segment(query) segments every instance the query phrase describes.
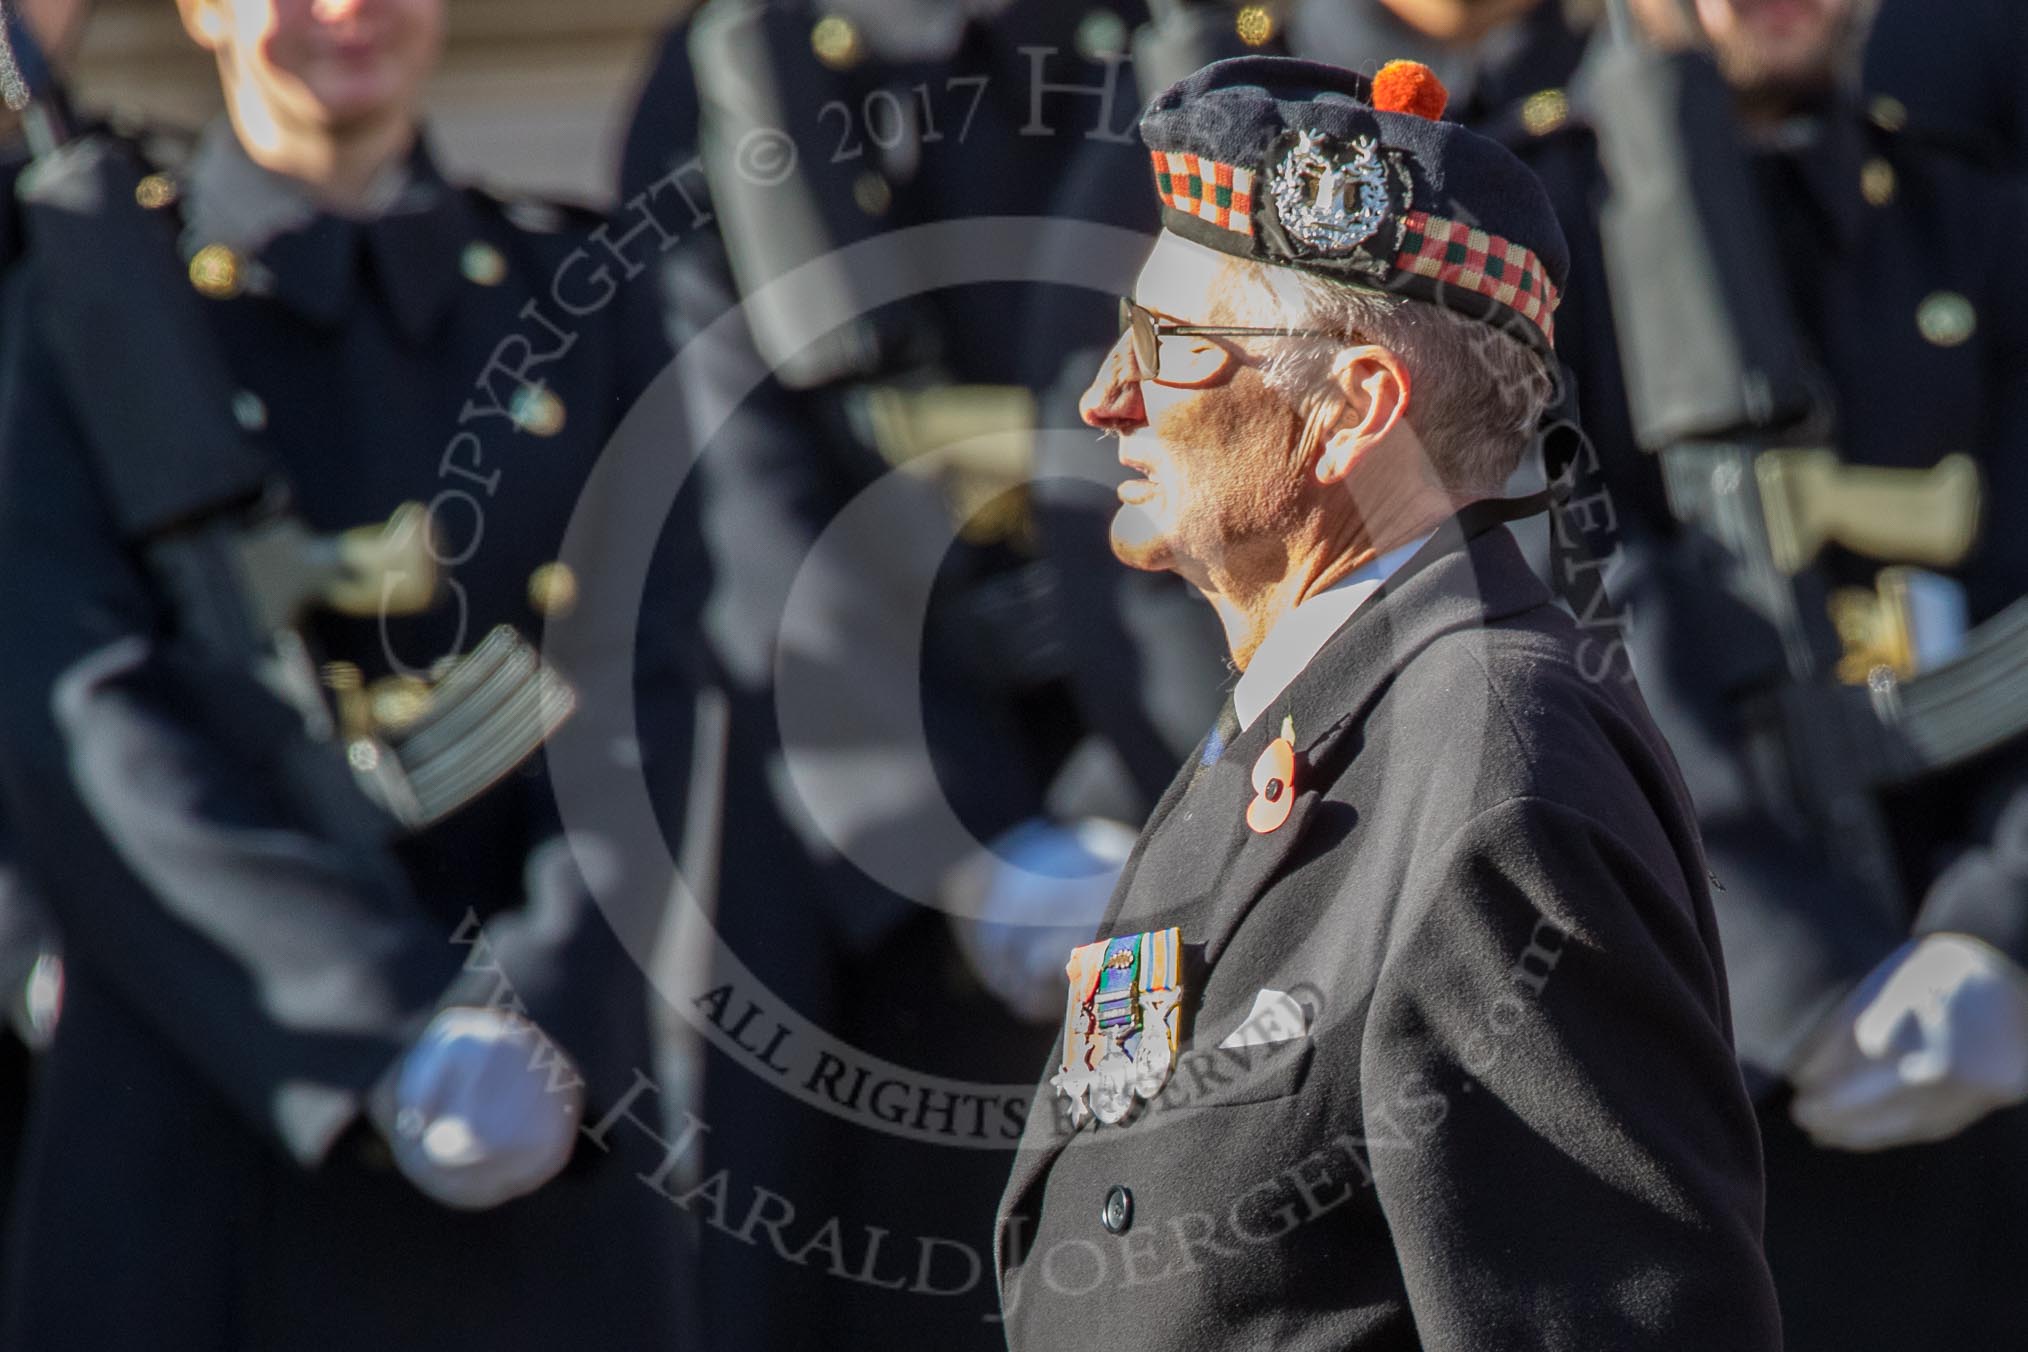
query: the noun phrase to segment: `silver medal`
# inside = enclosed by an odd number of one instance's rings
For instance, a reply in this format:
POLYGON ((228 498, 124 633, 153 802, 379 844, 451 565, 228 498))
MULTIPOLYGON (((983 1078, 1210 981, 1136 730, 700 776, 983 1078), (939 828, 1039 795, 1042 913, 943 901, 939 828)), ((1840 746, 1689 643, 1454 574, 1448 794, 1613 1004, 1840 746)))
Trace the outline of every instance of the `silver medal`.
POLYGON ((1070 1122, 1073 1129, 1081 1125, 1084 1118, 1092 1113, 1085 1099, 1094 1081, 1093 1072, 1087 1068, 1061 1069, 1050 1081, 1051 1086, 1061 1095, 1069 1099, 1070 1122))
POLYGON ((1113 1126, 1123 1121, 1133 1107, 1134 1064, 1116 1039, 1109 1039, 1107 1052, 1094 1070, 1090 1091, 1091 1109, 1100 1122, 1113 1126))
POLYGON ((1143 1028, 1134 1056, 1134 1092, 1143 1100, 1152 1100, 1160 1094, 1172 1072, 1174 1061, 1168 1034, 1167 1018, 1176 1001, 1174 991, 1152 991, 1142 994, 1143 1028))

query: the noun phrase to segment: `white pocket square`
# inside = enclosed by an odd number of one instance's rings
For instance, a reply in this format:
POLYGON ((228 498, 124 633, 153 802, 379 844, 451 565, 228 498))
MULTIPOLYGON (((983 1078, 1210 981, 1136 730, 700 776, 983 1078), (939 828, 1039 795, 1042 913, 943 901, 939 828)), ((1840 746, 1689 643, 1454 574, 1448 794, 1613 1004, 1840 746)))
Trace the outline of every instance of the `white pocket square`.
POLYGON ((1286 992, 1266 987, 1257 993, 1251 1010, 1244 1021, 1219 1044, 1220 1049, 1235 1049, 1265 1045, 1307 1037, 1309 1013, 1299 1002, 1286 992))

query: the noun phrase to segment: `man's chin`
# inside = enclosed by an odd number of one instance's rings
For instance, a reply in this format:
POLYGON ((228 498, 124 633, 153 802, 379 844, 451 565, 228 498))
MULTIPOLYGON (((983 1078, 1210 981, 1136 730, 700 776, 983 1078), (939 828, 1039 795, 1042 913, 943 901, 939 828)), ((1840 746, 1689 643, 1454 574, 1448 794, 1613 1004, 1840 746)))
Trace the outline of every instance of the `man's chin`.
POLYGON ((1746 97, 1782 106, 1805 107, 1820 101, 1835 89, 1838 55, 1846 36, 1845 26, 1836 25, 1812 31, 1750 34, 1734 41, 1721 54, 1721 63, 1730 82, 1746 97))
POLYGON ((1123 506, 1116 513, 1111 524, 1109 539, 1112 552, 1123 563, 1136 569, 1158 571, 1173 567, 1173 550, 1165 533, 1146 513, 1133 506, 1123 506))

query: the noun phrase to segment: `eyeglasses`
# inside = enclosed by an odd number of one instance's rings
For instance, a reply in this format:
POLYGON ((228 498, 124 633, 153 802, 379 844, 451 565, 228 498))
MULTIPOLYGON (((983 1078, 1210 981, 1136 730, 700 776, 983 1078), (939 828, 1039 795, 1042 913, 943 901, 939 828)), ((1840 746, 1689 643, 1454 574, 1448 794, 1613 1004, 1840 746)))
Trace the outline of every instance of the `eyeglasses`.
POLYGON ((1325 331, 1293 329, 1281 327, 1189 325, 1161 321, 1130 297, 1122 296, 1119 302, 1120 333, 1132 335, 1133 350, 1144 380, 1160 380, 1161 339, 1173 336, 1232 337, 1261 336, 1332 338, 1338 336, 1325 331))

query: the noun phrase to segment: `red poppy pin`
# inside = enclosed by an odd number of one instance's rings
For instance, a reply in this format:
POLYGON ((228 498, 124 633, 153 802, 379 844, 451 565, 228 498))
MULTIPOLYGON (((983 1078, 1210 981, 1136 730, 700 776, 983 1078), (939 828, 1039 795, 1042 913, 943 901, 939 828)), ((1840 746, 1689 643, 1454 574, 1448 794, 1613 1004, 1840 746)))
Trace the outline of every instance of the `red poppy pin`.
POLYGON ((1256 834, 1268 834, 1282 826, 1290 815, 1296 794, 1295 772, 1294 732, 1291 719, 1284 718, 1282 735, 1268 745, 1252 768, 1251 783, 1256 795, 1247 808, 1246 823, 1256 834))

